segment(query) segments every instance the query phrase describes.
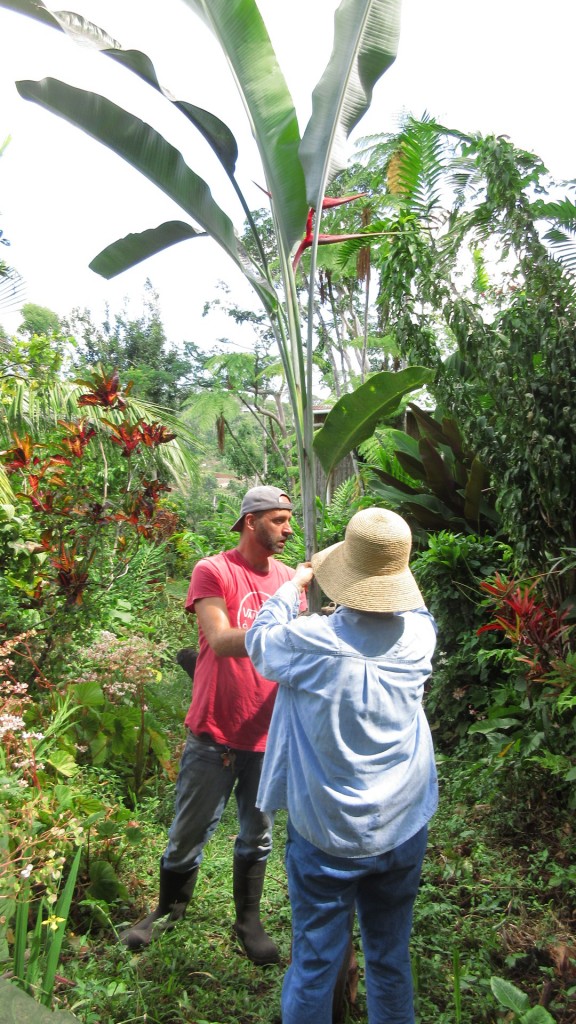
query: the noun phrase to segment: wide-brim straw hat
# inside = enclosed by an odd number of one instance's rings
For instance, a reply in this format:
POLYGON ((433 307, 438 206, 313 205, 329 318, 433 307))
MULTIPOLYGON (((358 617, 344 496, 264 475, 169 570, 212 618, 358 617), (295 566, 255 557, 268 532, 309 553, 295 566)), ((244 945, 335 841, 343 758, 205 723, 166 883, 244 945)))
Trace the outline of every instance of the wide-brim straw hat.
POLYGON ((408 566, 412 540, 410 528, 404 519, 392 511, 379 508, 368 508, 357 513, 349 520, 344 540, 314 555, 311 560, 314 573, 323 591, 331 601, 360 611, 383 612, 401 612, 421 607, 425 604, 422 595, 408 566))

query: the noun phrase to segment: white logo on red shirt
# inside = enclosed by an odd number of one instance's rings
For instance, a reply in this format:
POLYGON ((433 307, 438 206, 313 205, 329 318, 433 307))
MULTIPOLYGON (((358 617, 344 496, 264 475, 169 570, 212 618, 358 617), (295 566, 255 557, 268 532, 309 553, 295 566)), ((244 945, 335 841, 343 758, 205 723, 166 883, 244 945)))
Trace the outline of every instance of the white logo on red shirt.
POLYGON ((238 609, 237 626, 242 629, 248 630, 251 626, 262 605, 271 595, 261 591, 250 591, 244 597, 238 609))

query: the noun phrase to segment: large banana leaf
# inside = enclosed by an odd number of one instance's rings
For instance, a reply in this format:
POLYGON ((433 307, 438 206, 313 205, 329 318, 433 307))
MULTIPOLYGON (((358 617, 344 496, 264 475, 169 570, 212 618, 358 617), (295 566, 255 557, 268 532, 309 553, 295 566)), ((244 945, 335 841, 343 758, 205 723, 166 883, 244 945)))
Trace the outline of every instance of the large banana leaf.
POLYGON ((9 10, 26 15, 45 24, 58 30, 62 30, 60 25, 51 13, 45 7, 41 0, 0 0, 0 6, 9 10))
MULTIPOLYGON (((186 164, 180 152, 163 138, 157 131, 134 115, 102 96, 79 89, 48 77, 38 82, 21 81, 16 84, 20 95, 59 115, 111 149, 147 177, 201 225, 222 247, 249 279, 268 308, 276 303, 276 295, 267 283, 253 272, 236 237, 231 220, 213 199, 207 183, 186 164)), ((181 228, 176 228, 172 233, 172 239, 168 240, 170 232, 165 231, 168 245, 181 239, 181 228)), ((125 245, 123 240, 118 245, 118 263, 125 259, 125 245)), ((107 266, 111 268, 114 247, 107 247, 107 266)))
POLYGON ((355 447, 374 433, 378 422, 395 411, 404 395, 422 387, 434 379, 434 371, 415 365, 397 373, 386 371, 376 374, 352 393, 342 397, 329 413, 323 426, 314 436, 314 449, 327 475, 355 447))
POLYGON ((123 50, 115 48, 104 51, 107 56, 131 71, 159 92, 187 117, 209 143, 229 176, 233 179, 238 155, 238 147, 235 137, 226 124, 217 117, 208 111, 185 101, 176 100, 170 93, 161 86, 152 63, 147 55, 137 50, 123 50))
POLYGON ((328 182, 347 166, 346 142, 350 133, 369 107, 375 83, 395 60, 399 36, 401 0, 343 0, 335 15, 334 49, 326 69, 313 94, 313 110, 300 147, 300 155, 306 179, 306 193, 309 205, 318 210, 328 182))
POLYGON ((90 45, 95 48, 99 49, 112 48, 120 45, 117 41, 96 25, 76 13, 67 11, 50 11, 41 0, 0 0, 0 7, 28 16, 55 30, 63 32, 84 45, 90 45))
MULTIPOLYGON (((266 267, 266 257, 248 205, 235 177, 238 148, 235 137, 226 124, 210 112, 186 101, 176 99, 159 81, 153 63, 147 55, 137 50, 126 50, 100 27, 77 14, 66 11, 49 11, 40 0, 0 0, 0 5, 20 12, 65 33, 79 43, 97 48, 113 60, 132 72, 156 90, 177 108, 202 135, 211 147, 229 178, 252 230, 262 261, 262 267, 266 267)), ((118 250, 115 243, 107 248, 103 254, 103 263, 108 272, 105 276, 113 276, 110 272, 114 266, 113 275, 118 274, 135 262, 122 264, 122 240, 118 240, 118 250)), ((161 250, 155 247, 147 251, 146 240, 142 235, 142 260, 161 250)), ((100 256, 90 266, 100 274, 100 256)), ((138 236, 133 235, 133 245, 135 249, 138 236)), ((274 300, 270 303, 270 308, 275 308, 276 304, 274 300)), ((167 246, 178 240, 176 236, 167 246)))
POLYGON ((200 236, 206 237, 206 232, 199 232, 187 224, 179 221, 168 221, 156 228, 137 233, 131 233, 102 250, 90 263, 90 269, 108 280, 157 253, 178 242, 200 236))
POLYGON ((182 0, 204 20, 218 39, 230 65, 249 117, 253 134, 259 150, 279 232, 286 252, 290 251, 304 233, 307 211, 303 171, 298 154, 300 135, 295 109, 260 13, 254 0, 182 0))
MULTIPOLYGON (((344 165, 344 142, 369 105, 374 84, 395 58, 401 0, 341 0, 336 17, 334 51, 314 95, 313 111, 302 148, 295 109, 255 0, 183 0, 186 5, 206 22, 220 43, 245 106, 262 161, 266 187, 270 192, 282 283, 283 304, 280 308, 275 290, 262 277, 269 277, 261 244, 262 278, 247 258, 234 234, 231 221, 214 201, 206 183, 188 167, 180 154, 149 126, 102 97, 52 81, 20 83, 20 94, 59 114, 126 159, 166 193, 224 248, 250 281, 267 309, 278 344, 289 389, 297 438, 307 549, 315 548, 314 453, 312 423, 313 284, 308 305, 308 346, 303 350, 301 317, 290 258, 291 249, 303 237, 309 205, 319 208, 325 184, 344 165)), ((159 84, 152 63, 139 51, 125 51, 100 29, 71 12, 48 12, 41 0, 0 0, 1 5, 31 16, 74 37, 92 42, 172 101, 202 133, 221 160, 243 204, 243 198, 235 182, 236 143, 229 130, 205 110, 173 99, 159 84)), ((111 245, 91 264, 108 275, 134 263, 139 247, 143 256, 179 239, 185 229, 179 221, 136 236, 130 236, 111 245)), ((328 444, 336 460, 371 432, 373 422, 397 405, 398 397, 380 407, 368 401, 373 416, 365 419, 366 401, 343 411, 358 413, 360 425, 347 440, 338 434, 338 447, 328 444)), ((317 247, 312 245, 312 267, 317 247)))
MULTIPOLYGON (((125 50, 101 28, 79 15, 66 11, 49 11, 40 0, 0 0, 0 5, 27 15, 65 33, 78 42, 102 50, 104 54, 135 74, 171 102, 197 129, 210 145, 231 181, 248 220, 252 220, 251 215, 234 175, 238 153, 236 138, 225 123, 209 111, 184 101, 175 99, 173 95, 160 84, 153 63, 147 55, 137 50, 125 50)), ((142 260, 153 253, 146 253, 144 246, 142 260)), ((114 272, 121 273, 121 268, 114 272)))

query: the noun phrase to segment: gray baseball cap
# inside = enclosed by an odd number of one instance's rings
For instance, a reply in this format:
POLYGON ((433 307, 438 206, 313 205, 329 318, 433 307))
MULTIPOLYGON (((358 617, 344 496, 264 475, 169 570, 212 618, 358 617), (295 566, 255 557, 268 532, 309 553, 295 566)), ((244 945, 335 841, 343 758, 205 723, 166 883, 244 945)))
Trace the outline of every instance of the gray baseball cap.
POLYGON ((246 492, 242 501, 240 515, 238 519, 231 528, 231 531, 241 532, 243 520, 246 514, 270 510, 292 510, 292 504, 286 492, 280 488, 272 486, 263 485, 252 488, 246 492))

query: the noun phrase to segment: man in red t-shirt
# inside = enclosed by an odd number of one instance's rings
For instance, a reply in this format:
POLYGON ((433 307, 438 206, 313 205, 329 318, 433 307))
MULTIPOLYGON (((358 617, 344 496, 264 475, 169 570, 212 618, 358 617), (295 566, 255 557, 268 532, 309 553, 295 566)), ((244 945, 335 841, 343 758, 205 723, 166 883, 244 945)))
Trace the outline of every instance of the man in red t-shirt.
POLYGON ((234 929, 249 958, 259 966, 279 961, 278 949, 262 927, 259 911, 267 860, 271 847, 272 819, 255 805, 263 757, 277 686, 257 673, 246 653, 245 634, 261 606, 295 572, 272 557, 282 552, 291 534, 292 503, 284 491, 274 486, 258 486, 248 491, 242 502, 240 517, 231 529, 241 534, 236 548, 201 560, 193 570, 185 608, 198 617, 199 651, 194 673, 192 701, 185 722, 188 732, 177 781, 175 813, 160 866, 160 894, 158 908, 122 936, 122 942, 132 950, 149 945, 155 931, 164 930, 182 917, 191 898, 205 846, 215 830, 234 789, 240 828, 234 847, 233 886, 236 915, 234 929))

